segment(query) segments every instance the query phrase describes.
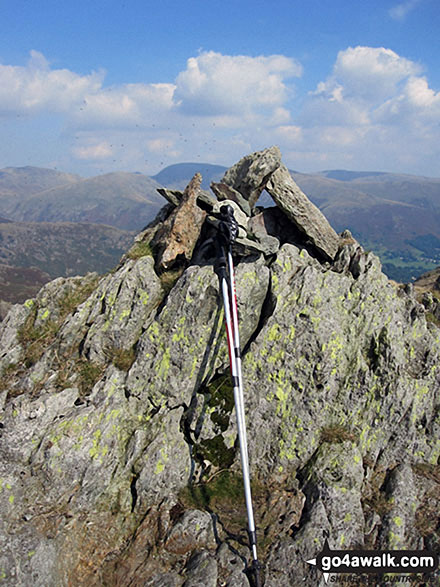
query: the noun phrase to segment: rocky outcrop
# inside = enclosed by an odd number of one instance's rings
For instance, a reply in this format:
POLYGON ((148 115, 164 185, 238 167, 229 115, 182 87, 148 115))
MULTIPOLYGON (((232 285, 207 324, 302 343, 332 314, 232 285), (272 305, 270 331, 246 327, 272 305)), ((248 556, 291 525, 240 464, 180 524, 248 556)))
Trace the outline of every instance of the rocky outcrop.
MULTIPOLYGON (((217 277, 212 267, 213 251, 205 245, 213 229, 209 222, 196 222, 197 180, 176 205, 169 204, 142 234, 112 274, 57 280, 44 286, 35 299, 13 307, 0 326, 0 511, 0 573, 5 585, 61 586, 65 585, 252 586, 234 407, 217 277), (188 219, 197 227, 188 239, 176 240, 175 216, 190 200, 188 219), (170 260, 180 258, 179 272, 169 266, 159 245, 161 233, 173 244, 170 260)), ((327 538, 331 548, 439 549, 440 423, 440 331, 409 288, 397 288, 383 275, 378 258, 367 252, 347 233, 340 238, 334 259, 312 238, 311 227, 301 231, 281 205, 248 215, 243 209, 247 244, 237 243, 235 258, 249 451, 258 539, 265 586, 324 585, 323 576, 306 562, 319 554, 327 538)), ((225 176, 238 178, 232 189, 253 185, 252 204, 260 187, 277 184, 277 169, 267 166, 253 183, 242 170, 225 176)))

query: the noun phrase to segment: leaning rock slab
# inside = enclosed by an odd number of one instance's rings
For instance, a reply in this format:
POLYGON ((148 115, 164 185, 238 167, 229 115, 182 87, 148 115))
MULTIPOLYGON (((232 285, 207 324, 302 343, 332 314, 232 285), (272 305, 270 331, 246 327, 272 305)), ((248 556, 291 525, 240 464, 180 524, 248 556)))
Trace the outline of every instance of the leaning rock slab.
POLYGON ((267 190, 272 197, 279 208, 283 211, 302 233, 306 234, 316 248, 327 258, 333 260, 337 253, 339 242, 339 237, 330 225, 325 217, 320 211, 307 197, 297 185, 292 178, 287 168, 282 163, 277 170, 272 173, 266 186, 267 190))
POLYGON ((248 201, 251 208, 255 205, 265 187, 268 179, 271 175, 281 164, 281 154, 278 147, 274 146, 259 152, 254 153, 243 158, 235 165, 226 171, 221 183, 229 186, 239 193, 248 201))

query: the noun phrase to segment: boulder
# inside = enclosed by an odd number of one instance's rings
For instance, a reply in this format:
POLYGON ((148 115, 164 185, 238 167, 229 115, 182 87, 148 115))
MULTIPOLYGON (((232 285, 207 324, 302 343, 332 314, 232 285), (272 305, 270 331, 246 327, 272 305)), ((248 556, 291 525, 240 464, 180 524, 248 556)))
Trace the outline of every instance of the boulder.
POLYGON ((212 191, 216 194, 217 198, 222 201, 225 200, 231 200, 238 204, 243 212, 249 216, 251 215, 251 211, 249 203, 239 192, 230 186, 225 183, 218 183, 212 182, 211 187, 212 191))

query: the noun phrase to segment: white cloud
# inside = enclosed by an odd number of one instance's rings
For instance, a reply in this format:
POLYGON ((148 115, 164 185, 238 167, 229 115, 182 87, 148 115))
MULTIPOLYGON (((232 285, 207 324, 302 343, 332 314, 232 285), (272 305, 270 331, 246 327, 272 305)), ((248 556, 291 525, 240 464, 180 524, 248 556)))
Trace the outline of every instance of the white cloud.
POLYGON ((302 131, 301 127, 292 125, 282 125, 277 128, 276 133, 280 140, 287 141, 296 142, 302 139, 302 131))
POLYGON ((422 0, 407 0, 397 4, 391 8, 388 12, 392 19, 401 21, 405 20, 409 13, 414 10, 421 1, 422 0))
POLYGON ((97 92, 85 95, 81 108, 77 109, 72 113, 71 122, 77 127, 82 129, 111 128, 119 127, 126 128, 131 125, 146 126, 160 122, 173 107, 173 96, 175 88, 174 84, 125 84, 120 86, 105 89, 101 89, 97 92))
POLYGON ((285 83, 286 79, 302 75, 301 65, 293 59, 280 55, 252 57, 246 56, 229 56, 210 51, 188 59, 186 70, 179 74, 176 81, 175 101, 182 113, 200 116, 247 116, 266 111, 271 112, 283 105, 288 97, 288 88, 285 83))
POLYGON ((71 150, 76 158, 84 160, 104 160, 109 158, 113 156, 112 146, 107 142, 103 141, 98 143, 80 146, 76 146, 71 150))
POLYGON ((82 76, 65 69, 51 70, 49 64, 42 54, 31 50, 31 56, 26 66, 20 66, 0 65, 0 114, 6 116, 17 113, 24 114, 33 114, 46 110, 54 112, 68 112, 75 105, 81 102, 87 94, 95 92, 100 89, 104 73, 93 73, 86 76, 82 76))
POLYGON ((440 92, 436 92, 429 87, 426 77, 411 77, 408 81, 405 89, 408 101, 416 107, 428 111, 432 110, 439 115, 440 99, 440 92))
POLYGON ((303 161, 307 168, 310 164, 310 153, 323 153, 328 166, 398 170, 416 173, 440 174, 439 164, 440 148, 436 130, 440 123, 440 93, 431 88, 420 64, 405 58, 388 48, 350 47, 339 53, 329 76, 317 85, 316 90, 310 93, 298 118, 294 121, 302 130, 301 139, 295 142, 295 155, 303 151, 303 157, 291 164, 298 169, 303 161), (413 165, 409 170, 406 165, 413 165))
POLYGON ((356 46, 339 52, 331 75, 326 82, 319 84, 317 93, 323 93, 331 96, 333 101, 341 102, 343 97, 347 98, 351 97, 379 102, 395 93, 398 84, 411 75, 415 75, 421 72, 421 66, 400 56, 390 49, 356 46))
MULTIPOLYGON (((426 103, 435 99, 435 93, 428 88, 426 79, 419 75, 423 68, 418 64, 401 56, 389 49, 357 46, 339 52, 331 74, 325 81, 319 83, 307 102, 299 121, 306 126, 327 125, 335 126, 360 127, 370 126, 380 118, 384 123, 387 111, 390 115, 388 122, 392 123, 401 108, 402 102, 417 101, 426 103)), ((399 123, 406 124, 402 119, 399 123)))

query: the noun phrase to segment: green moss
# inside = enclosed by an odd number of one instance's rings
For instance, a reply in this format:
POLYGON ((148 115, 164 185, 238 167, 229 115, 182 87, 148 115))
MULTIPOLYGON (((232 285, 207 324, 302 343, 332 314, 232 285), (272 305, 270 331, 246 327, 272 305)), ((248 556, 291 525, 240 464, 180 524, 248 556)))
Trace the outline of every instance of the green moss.
POLYGON ((15 363, 11 363, 3 369, 2 377, 1 375, 0 379, 0 392, 8 389, 12 381, 14 376, 20 371, 21 367, 15 363))
POLYGON ((228 449, 225 444, 224 437, 220 434, 219 434, 213 438, 203 440, 197 445, 196 454, 202 460, 207 460, 215 466, 221 469, 228 468, 233 464, 236 451, 234 447, 228 449))
POLYGON ((161 273, 159 277, 165 296, 169 293, 183 272, 183 268, 175 270, 171 270, 161 273))
POLYGON ((89 395, 95 385, 101 377, 105 369, 104 365, 94 363, 84 359, 80 359, 76 364, 76 369, 79 376, 77 383, 80 393, 82 397, 89 395))
POLYGON ((38 362, 44 353, 55 339, 61 325, 69 313, 73 312, 77 307, 89 297, 96 287, 99 278, 97 277, 88 281, 84 284, 74 288, 60 297, 58 304, 58 316, 55 320, 50 318, 50 314, 48 309, 43 307, 40 308, 37 303, 33 303, 29 306, 31 310, 23 325, 18 331, 18 340, 24 350, 24 355, 22 361, 27 369, 38 362), (45 322, 37 327, 35 324, 37 317, 45 322))
POLYGON ((81 304, 87 299, 96 288, 100 278, 97 275, 95 278, 65 293, 61 299, 59 305, 60 319, 56 322, 61 323, 67 315, 71 313, 81 304))
POLYGON ((18 330, 17 337, 19 342, 24 350, 24 355, 22 360, 26 368, 33 366, 41 357, 47 348, 54 340, 59 328, 59 324, 49 320, 42 326, 36 327, 35 322, 37 314, 37 308, 36 305, 27 317, 22 327, 18 330))
POLYGON ((244 495, 243 482, 241 476, 231 471, 221 471, 220 473, 206 482, 195 485, 188 486, 182 489, 179 495, 180 499, 185 506, 189 508, 196 508, 204 510, 221 510, 227 505, 233 505, 244 502, 244 495))
POLYGON ((156 465, 154 473, 157 475, 161 474, 165 468, 165 466, 169 459, 169 457, 165 449, 163 447, 160 451, 161 456, 157 462, 156 465))
POLYGON ((169 369, 170 369, 170 349, 168 346, 163 352, 162 356, 156 368, 157 372, 158 372, 158 376, 164 379, 167 377, 169 369))

